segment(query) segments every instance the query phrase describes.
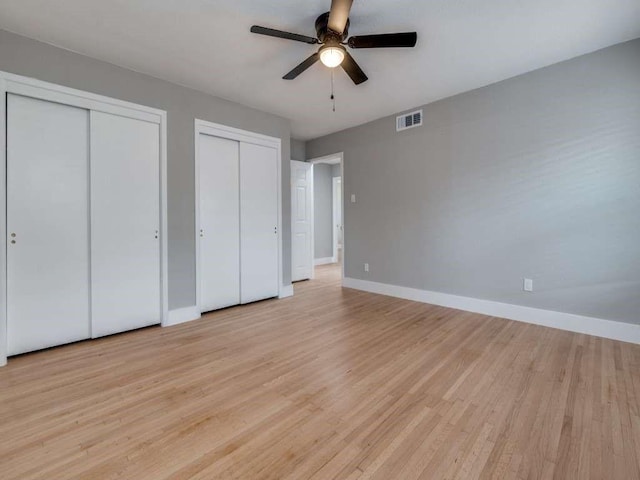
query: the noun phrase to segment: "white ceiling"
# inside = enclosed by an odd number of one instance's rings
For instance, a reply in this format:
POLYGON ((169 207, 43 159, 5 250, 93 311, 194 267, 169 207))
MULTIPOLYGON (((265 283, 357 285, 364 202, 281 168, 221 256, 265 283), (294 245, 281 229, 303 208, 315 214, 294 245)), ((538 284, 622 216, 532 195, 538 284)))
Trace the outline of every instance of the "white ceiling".
POLYGON ((417 30, 419 43, 415 49, 358 50, 351 52, 371 80, 356 88, 342 71, 336 71, 337 112, 332 112, 330 100, 330 72, 319 63, 291 82, 280 78, 315 50, 314 46, 248 33, 252 23, 314 36, 314 19, 329 8, 330 0, 4 0, 0 1, 1 28, 254 107, 291 119, 293 138, 310 139, 507 78, 640 36, 640 0, 355 0, 351 15, 351 35, 417 30))

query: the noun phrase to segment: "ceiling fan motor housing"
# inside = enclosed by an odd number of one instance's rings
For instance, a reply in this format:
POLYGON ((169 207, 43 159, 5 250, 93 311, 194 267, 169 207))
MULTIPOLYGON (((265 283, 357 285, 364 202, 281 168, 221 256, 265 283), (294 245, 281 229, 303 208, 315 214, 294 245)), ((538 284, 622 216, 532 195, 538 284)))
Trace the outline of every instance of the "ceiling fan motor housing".
POLYGON ((315 26, 317 37, 321 43, 333 43, 337 44, 341 43, 347 39, 350 22, 348 18, 343 33, 342 34, 329 30, 328 25, 330 12, 326 12, 318 17, 315 22, 315 26))

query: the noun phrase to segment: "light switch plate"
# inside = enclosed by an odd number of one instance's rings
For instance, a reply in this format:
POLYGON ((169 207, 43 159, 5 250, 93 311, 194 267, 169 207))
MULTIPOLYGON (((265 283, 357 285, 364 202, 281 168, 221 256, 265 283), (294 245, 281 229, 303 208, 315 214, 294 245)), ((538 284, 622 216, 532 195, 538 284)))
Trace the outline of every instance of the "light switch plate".
POLYGON ((356 198, 355 194, 351 194, 351 203, 356 203, 356 198))
POLYGON ((524 278, 523 281, 523 290, 527 292, 532 292, 533 290, 533 281, 532 279, 524 278))

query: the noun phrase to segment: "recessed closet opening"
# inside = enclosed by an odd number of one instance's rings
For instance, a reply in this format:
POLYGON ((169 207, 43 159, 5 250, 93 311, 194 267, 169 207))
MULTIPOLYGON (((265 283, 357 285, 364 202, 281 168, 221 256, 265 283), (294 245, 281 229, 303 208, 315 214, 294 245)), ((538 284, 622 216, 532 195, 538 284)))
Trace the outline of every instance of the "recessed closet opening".
POLYGON ((162 323, 167 318, 166 242, 166 114, 162 111, 10 74, 0 72, 0 152, 0 364, 4 364, 8 356, 162 323))
POLYGON ((201 313, 280 296, 282 288, 282 257, 280 179, 281 143, 279 139, 203 121, 195 120, 196 178, 196 264, 197 303, 201 313))

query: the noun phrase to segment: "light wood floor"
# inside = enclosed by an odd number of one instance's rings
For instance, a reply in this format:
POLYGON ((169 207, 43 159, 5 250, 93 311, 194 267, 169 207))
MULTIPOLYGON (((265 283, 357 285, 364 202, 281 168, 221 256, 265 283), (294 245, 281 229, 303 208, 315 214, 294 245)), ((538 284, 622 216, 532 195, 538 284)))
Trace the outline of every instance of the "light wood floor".
POLYGON ((378 479, 391 480, 473 478, 639 479, 640 440, 640 346, 519 323, 340 288, 337 268, 319 267, 317 280, 296 284, 294 298, 264 302, 207 315, 200 321, 165 329, 153 328, 13 358, 0 372, 0 475, 2 479, 227 479, 378 479))

